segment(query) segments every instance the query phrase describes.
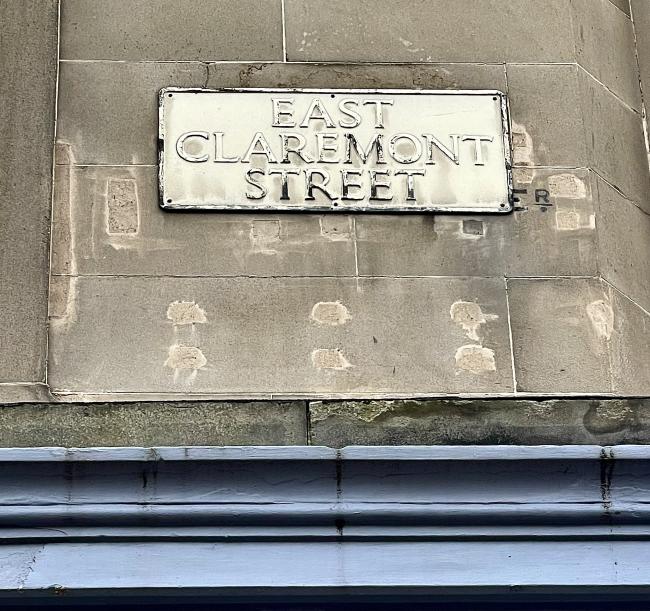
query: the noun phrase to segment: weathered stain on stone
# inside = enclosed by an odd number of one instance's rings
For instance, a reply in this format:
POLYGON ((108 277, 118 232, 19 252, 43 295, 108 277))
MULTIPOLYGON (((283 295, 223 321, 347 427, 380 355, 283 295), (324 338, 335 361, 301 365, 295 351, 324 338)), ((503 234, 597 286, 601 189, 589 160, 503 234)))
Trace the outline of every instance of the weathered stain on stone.
POLYGON ((478 333, 480 326, 489 321, 497 320, 499 315, 491 314, 484 314, 479 304, 474 302, 462 301, 455 301, 450 308, 450 314, 452 321, 461 326, 470 340, 479 341, 479 337, 478 333))
POLYGON ((584 181, 574 174, 567 173, 560 174, 549 176, 548 181, 549 191, 552 197, 571 199, 586 199, 587 195, 587 188, 584 181))
POLYGON ((280 233, 281 229, 281 224, 279 220, 256 220, 251 222, 250 239, 253 251, 265 255, 277 255, 277 250, 271 246, 281 241, 280 233))
POLYGON ((620 432, 630 427, 634 422, 634 410, 628 405, 621 401, 605 402, 600 402, 594 401, 585 415, 583 420, 585 428, 593 434, 600 434, 620 432))
POLYGON ((339 301, 331 302, 319 302, 314 305, 311 311, 310 318, 313 322, 319 325, 335 326, 339 326, 343 325, 351 319, 349 312, 347 307, 339 301))
POLYGON ((394 401, 384 400, 382 401, 357 401, 335 402, 312 402, 310 405, 310 419, 312 423, 323 421, 330 417, 337 416, 352 417, 366 423, 371 423, 381 416, 393 411, 394 401))
POLYGON ((172 321, 174 325, 187 325, 207 322, 205 311, 197 304, 193 301, 175 301, 170 303, 166 313, 168 319, 172 321))
POLYGON ((311 355, 312 365, 318 369, 334 370, 341 371, 352 367, 352 365, 344 355, 340 349, 336 348, 337 349, 315 349, 311 355))
POLYGON ((543 420, 550 419, 555 415, 556 408, 555 401, 550 402, 536 403, 529 403, 525 405, 525 412, 529 417, 543 420))
POLYGON ((351 237, 350 221, 347 217, 329 216, 323 216, 319 218, 320 234, 323 237, 331 241, 350 241, 351 237))
POLYGON ((587 314, 598 337, 605 340, 610 340, 613 329, 614 321, 614 315, 613 310, 610 305, 603 300, 598 300, 590 303, 586 306, 587 314))
POLYGON ((496 371, 495 353, 491 349, 478 345, 467 345, 459 347, 455 354, 456 365, 459 369, 470 373, 477 374, 496 371))
POLYGON ((107 234, 137 234, 139 230, 139 209, 137 187, 135 179, 114 179, 112 178, 107 181, 107 193, 106 197, 107 209, 107 234))
POLYGON ((170 347, 168 357, 165 363, 166 367, 177 370, 199 370, 207 364, 207 360, 202 352, 198 347, 179 345, 175 344, 170 347))
POLYGON ((530 135, 524 126, 513 122, 512 133, 513 159, 513 163, 520 165, 534 165, 533 152, 533 142, 530 135))

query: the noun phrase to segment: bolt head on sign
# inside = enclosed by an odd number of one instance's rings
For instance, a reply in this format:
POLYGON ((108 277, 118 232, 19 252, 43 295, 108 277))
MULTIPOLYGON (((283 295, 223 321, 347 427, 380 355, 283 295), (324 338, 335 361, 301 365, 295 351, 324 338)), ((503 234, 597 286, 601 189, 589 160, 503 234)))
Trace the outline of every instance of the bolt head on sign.
POLYGON ((404 90, 186 89, 169 87, 160 91, 159 124, 159 174, 160 204, 165 209, 303 211, 432 212, 503 213, 512 211, 512 183, 507 100, 499 91, 416 91, 404 90))

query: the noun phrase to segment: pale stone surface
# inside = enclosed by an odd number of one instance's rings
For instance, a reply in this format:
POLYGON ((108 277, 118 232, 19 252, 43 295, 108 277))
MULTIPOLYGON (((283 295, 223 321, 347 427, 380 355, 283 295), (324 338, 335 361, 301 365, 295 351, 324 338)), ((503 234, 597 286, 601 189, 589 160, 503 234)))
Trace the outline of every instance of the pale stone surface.
POLYGON ((313 401, 309 403, 311 444, 341 448, 350 445, 482 445, 599 444, 603 445, 633 443, 641 444, 650 442, 649 402, 642 400, 556 400, 538 401, 502 400, 441 400, 313 401))
POLYGON ((579 76, 586 141, 590 155, 590 166, 629 198, 644 202, 644 208, 650 212, 647 195, 650 190, 650 176, 643 128, 642 117, 624 104, 584 71, 579 71, 579 76))
POLYGON ((63 59, 108 60, 272 60, 282 59, 282 23, 280 0, 203 0, 199 2, 188 0, 131 0, 124 6, 103 0, 63 0, 61 16, 61 55, 63 59))
POLYGON ((146 278, 82 277, 69 280, 54 308, 61 315, 51 322, 50 383, 55 392, 97 393, 124 392, 196 394, 202 393, 237 396, 316 394, 353 396, 371 393, 496 393, 512 391, 512 369, 503 279, 356 279, 146 278), (205 313, 206 323, 178 326, 166 316, 170 304, 177 301, 195 302, 205 313), (451 315, 451 305, 460 301, 477 303, 487 320, 474 335, 451 315), (312 315, 316 303, 339 302, 348 310, 341 325, 317 324, 312 315))
POLYGON ((613 330, 611 344, 611 354, 613 389, 618 395, 645 396, 650 396, 650 312, 642 310, 639 306, 613 288, 609 288, 609 296, 614 314, 613 330))
POLYGON ((624 198, 614 189, 599 178, 597 182, 598 194, 598 235, 599 251, 598 256, 603 277, 630 298, 643 307, 646 311, 650 311, 650 216, 631 201, 624 198))
POLYGON ((165 276, 187 275, 200 276, 350 276, 355 274, 354 231, 352 220, 346 215, 314 215, 257 213, 224 214, 203 214, 195 212, 168 213, 158 207, 157 168, 132 166, 114 167, 74 167, 71 171, 69 189, 65 184, 68 166, 56 166, 63 176, 58 182, 54 219, 54 232, 58 239, 54 242, 52 268, 54 274, 165 276), (115 201, 110 192, 111 185, 131 185, 124 202, 137 208, 137 215, 129 208, 113 206, 114 225, 110 224, 111 206, 115 201))
POLYGON ((588 167, 593 169, 631 198, 642 200, 650 188, 650 183, 641 116, 625 104, 579 66, 571 65, 540 66, 536 65, 508 65, 510 107, 512 116, 513 161, 516 166, 588 167))
MULTIPOLYGON (((629 17, 607 0, 571 0, 574 12, 573 24, 576 43, 576 59, 581 66, 615 93, 624 101, 638 111, 641 107, 641 99, 635 53, 633 25, 629 17)), ((625 4, 622 0, 619 5, 625 4)))
POLYGON ((59 446, 65 447, 114 446, 149 447, 153 446, 238 445, 267 445, 278 446, 307 444, 306 408, 303 402, 267 402, 232 403, 216 402, 148 403, 39 405, 22 404, 0 409, 0 447, 59 446))
POLYGON ((582 102, 578 76, 580 68, 575 65, 507 65, 512 129, 513 161, 515 165, 528 166, 588 167, 588 155, 582 116, 582 102))
POLYGON ((515 188, 527 190, 527 194, 519 194, 515 216, 406 216, 389 215, 356 217, 359 269, 361 274, 380 276, 457 275, 474 276, 504 276, 597 275, 597 267, 594 212, 591 173, 586 170, 520 169, 514 172, 515 188), (551 205, 543 206, 546 201, 551 205))
POLYGON ((89 62, 77 63, 63 62, 60 73, 57 142, 70 145, 68 155, 74 164, 157 164, 158 92, 164 86, 198 87, 203 86, 207 78, 207 66, 196 63, 123 63, 89 62))
POLYGON ((52 149, 56 76, 57 18, 57 2, 53 0, 26 0, 18 2, 1 2, 0 7, 0 21, 2 28, 0 43, 0 189, 0 267, 2 274, 0 289, 0 382, 41 382, 45 379, 49 232, 51 197, 52 149))
POLYGON ((496 1, 457 0, 451 3, 444 0, 361 0, 354 2, 335 0, 324 2, 316 0, 286 0, 287 57, 292 61, 438 61, 461 62, 566 62, 574 59, 574 43, 571 27, 570 5, 564 0, 525 0, 505 3, 496 1))
POLYGON ((610 361, 612 326, 612 307, 608 289, 598 279, 565 279, 509 280, 508 285, 516 379, 518 391, 538 393, 550 392, 567 393, 612 393, 610 361))

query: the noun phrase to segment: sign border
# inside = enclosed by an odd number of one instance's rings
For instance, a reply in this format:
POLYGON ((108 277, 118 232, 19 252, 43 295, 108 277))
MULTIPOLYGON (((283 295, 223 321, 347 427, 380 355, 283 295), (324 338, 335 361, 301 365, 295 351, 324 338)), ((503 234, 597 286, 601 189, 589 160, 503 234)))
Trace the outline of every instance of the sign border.
POLYGON ((213 88, 181 87, 168 86, 161 88, 158 94, 158 177, 159 205, 161 209, 169 211, 269 212, 332 213, 345 214, 349 213, 394 214, 442 213, 449 214, 508 214, 514 210, 511 135, 509 116, 509 104, 506 94, 498 90, 462 90, 402 89, 298 88, 294 87, 282 88, 213 88), (500 103, 507 186, 507 197, 505 201, 497 201, 490 207, 452 206, 403 207, 387 206, 381 208, 358 205, 348 205, 338 208, 335 203, 328 206, 307 206, 303 204, 268 204, 258 203, 254 205, 230 204, 210 204, 204 203, 195 205, 177 204, 168 204, 164 189, 164 163, 163 165, 165 131, 164 126, 164 96, 171 93, 312 93, 413 95, 470 95, 499 97, 500 103))

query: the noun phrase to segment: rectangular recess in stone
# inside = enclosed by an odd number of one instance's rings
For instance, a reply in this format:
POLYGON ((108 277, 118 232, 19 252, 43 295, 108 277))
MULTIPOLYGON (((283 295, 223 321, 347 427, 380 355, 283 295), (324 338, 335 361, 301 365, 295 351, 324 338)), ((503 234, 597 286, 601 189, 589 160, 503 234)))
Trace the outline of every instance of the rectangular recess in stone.
POLYGON ((281 60, 283 55, 281 0, 203 0, 199 2, 191 0, 130 0, 127 5, 119 2, 102 0, 62 0, 61 15, 61 59, 103 60, 196 61, 223 60, 281 60))
POLYGON ((0 297, 0 382, 42 382, 45 378, 47 339, 47 311, 49 235, 52 181, 52 143, 55 120, 57 36, 58 13, 56 0, 21 0, 0 2, 0 22, 3 31, 0 37, 0 174, 0 266, 2 273, 0 297))
MULTIPOLYGON (((355 272, 355 252, 353 220, 345 215, 258 214, 250 213, 206 215, 196 212, 169 214, 159 208, 156 168, 131 166, 72 167, 70 202, 65 197, 65 183, 56 182, 63 195, 54 199, 54 234, 62 239, 53 245, 53 273, 78 275, 207 276, 353 276, 355 272), (127 207, 128 215, 111 218, 112 185, 129 185, 137 195, 137 212, 127 207)), ((61 172, 68 166, 56 166, 61 172)))
POLYGON ((506 91, 505 70, 501 64, 446 64, 440 63, 422 64, 396 63, 392 64, 294 63, 261 63, 243 64, 209 63, 209 78, 207 84, 208 88, 233 87, 294 87, 315 88, 320 87, 343 88, 389 88, 422 89, 484 89, 506 91))
POLYGON ((243 278, 152 278, 80 277, 69 280, 68 309, 51 323, 49 382, 56 392, 106 393, 168 393, 250 397, 263 395, 355 396, 377 394, 511 393, 512 373, 505 290, 502 279, 454 278, 419 279, 243 278))
POLYGON ((607 290, 598 279, 516 279, 508 281, 509 304, 516 377, 518 391, 534 393, 612 393, 610 365, 610 340, 612 332, 611 306, 607 290))
POLYGON ((642 117, 619 100, 601 84, 582 69, 578 73, 585 134, 585 139, 590 157, 590 166, 629 198, 639 201, 645 200, 650 189, 650 177, 642 117))
POLYGON ((164 63, 62 62, 60 68, 57 138, 59 143, 69 145, 70 162, 78 164, 157 164, 158 115, 158 91, 163 87, 171 85, 202 86, 207 77, 207 66, 195 63, 164 63))
POLYGON ((641 94, 635 54, 635 42, 633 25, 631 19, 608 0, 572 0, 574 37, 576 41, 576 60, 582 67, 615 93, 630 106, 637 110, 641 109, 641 94))
POLYGON ((631 201, 624 198, 601 178, 597 179, 598 199, 598 227, 599 259, 602 277, 648 311, 650 311, 650 215, 638 207, 631 201))
POLYGON ((582 107, 584 102, 581 98, 582 91, 578 78, 579 68, 575 65, 522 65, 512 64, 507 67, 512 128, 513 164, 520 166, 587 167, 589 157, 583 124, 582 107))
POLYGON ((534 276, 597 275, 597 266, 594 212, 590 172, 586 170, 564 170, 519 168, 514 171, 515 189, 526 189, 527 194, 518 194, 519 202, 515 205, 522 209, 507 217, 455 216, 425 216, 407 217, 391 215, 371 216, 358 216, 355 221, 357 237, 359 270, 361 275, 380 276, 462 275, 471 276, 534 276), (549 206, 540 205, 548 201, 549 206))
POLYGON ((515 2, 460 0, 395 1, 391 0, 331 0, 327 2, 316 0, 285 0, 287 56, 290 61, 345 61, 392 62, 396 61, 439 62, 566 62, 574 60, 574 42, 571 29, 570 8, 566 0, 522 0, 515 2))

